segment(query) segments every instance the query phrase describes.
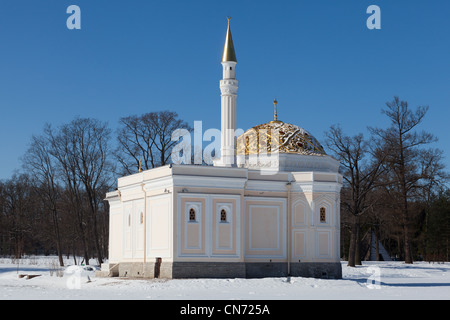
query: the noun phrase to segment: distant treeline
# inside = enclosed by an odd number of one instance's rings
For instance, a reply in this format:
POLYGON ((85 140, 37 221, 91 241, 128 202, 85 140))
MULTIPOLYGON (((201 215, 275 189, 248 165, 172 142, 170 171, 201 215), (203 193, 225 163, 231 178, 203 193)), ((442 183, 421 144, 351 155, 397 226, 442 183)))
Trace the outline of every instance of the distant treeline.
POLYGON ((428 110, 428 106, 420 106, 412 111, 407 102, 395 97, 392 102, 388 102, 382 112, 390 120, 390 126, 386 128, 377 128, 369 127, 370 137, 366 138, 361 134, 347 137, 339 126, 332 126, 327 133, 326 145, 341 162, 344 183, 341 194, 341 253, 350 266, 359 265, 367 252, 367 242, 363 241, 368 232, 373 233, 388 251, 391 257, 411 263, 415 260, 449 260, 450 214, 450 193, 446 186, 449 177, 442 162, 443 154, 441 150, 431 147, 437 138, 430 133, 418 130, 428 110))
POLYGON ((108 254, 109 230, 109 211, 108 204, 104 199, 107 192, 113 190, 116 186, 117 177, 163 165, 169 163, 172 146, 176 143, 170 139, 172 131, 179 128, 192 130, 175 112, 159 111, 120 119, 120 126, 114 134, 107 124, 96 119, 86 118, 76 118, 72 121, 57 128, 47 124, 41 134, 32 136, 29 148, 22 159, 23 168, 9 179, 0 182, 0 255, 21 257, 25 254, 57 254, 61 265, 63 265, 63 255, 83 258, 74 262, 89 264, 90 259, 95 258, 97 263, 102 263, 108 254))

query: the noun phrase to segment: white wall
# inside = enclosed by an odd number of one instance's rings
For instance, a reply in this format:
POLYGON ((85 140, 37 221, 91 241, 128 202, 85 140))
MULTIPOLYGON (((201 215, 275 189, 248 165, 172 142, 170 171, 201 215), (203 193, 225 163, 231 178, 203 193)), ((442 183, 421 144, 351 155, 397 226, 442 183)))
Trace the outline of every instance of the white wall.
POLYGON ((218 260, 223 259, 230 259, 239 260, 241 251, 240 230, 241 210, 240 195, 214 194, 186 194, 180 193, 177 197, 177 260, 192 261, 196 259, 214 259, 218 260), (221 221, 220 214, 222 209, 226 210, 227 221, 221 221), (195 221, 190 221, 190 210, 195 209, 195 221))

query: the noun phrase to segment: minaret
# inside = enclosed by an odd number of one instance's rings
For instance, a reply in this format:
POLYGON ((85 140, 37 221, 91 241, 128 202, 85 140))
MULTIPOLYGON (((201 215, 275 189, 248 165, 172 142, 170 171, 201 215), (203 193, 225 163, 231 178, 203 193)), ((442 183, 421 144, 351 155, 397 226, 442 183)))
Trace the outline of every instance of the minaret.
POLYGON ((214 165, 223 166, 236 166, 236 138, 235 133, 237 128, 236 115, 236 105, 238 85, 238 80, 235 79, 235 69, 237 62, 230 27, 230 17, 227 17, 228 21, 228 26, 223 53, 222 59, 221 63, 223 67, 223 78, 220 82, 221 98, 221 159, 214 165))

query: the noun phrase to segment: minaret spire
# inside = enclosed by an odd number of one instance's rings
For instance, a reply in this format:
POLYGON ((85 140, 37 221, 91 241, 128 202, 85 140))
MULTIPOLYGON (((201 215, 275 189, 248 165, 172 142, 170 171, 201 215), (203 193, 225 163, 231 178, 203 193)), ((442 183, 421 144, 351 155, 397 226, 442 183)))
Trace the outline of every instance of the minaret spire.
POLYGON ((227 17, 228 21, 228 26, 221 63, 223 67, 223 78, 220 82, 221 98, 221 157, 219 161, 215 162, 215 165, 220 166, 236 166, 236 131, 237 127, 236 114, 236 107, 238 84, 238 80, 235 79, 235 69, 237 62, 230 29, 230 17, 227 17))
POLYGON ((222 62, 231 61, 237 62, 234 46, 231 33, 230 24, 231 17, 227 16, 228 22, 228 27, 225 42, 222 58, 222 62))

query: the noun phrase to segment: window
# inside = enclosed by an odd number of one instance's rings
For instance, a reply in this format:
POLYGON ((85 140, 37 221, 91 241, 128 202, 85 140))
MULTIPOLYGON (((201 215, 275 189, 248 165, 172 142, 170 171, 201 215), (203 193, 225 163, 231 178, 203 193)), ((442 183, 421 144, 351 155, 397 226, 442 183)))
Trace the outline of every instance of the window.
POLYGON ((191 208, 190 207, 189 214, 189 221, 191 222, 195 222, 196 220, 196 214, 195 209, 191 208))
POLYGON ((220 221, 223 222, 227 222, 227 213, 225 209, 222 209, 220 212, 220 221))
POLYGON ((323 207, 321 207, 320 210, 320 222, 322 223, 326 223, 326 209, 323 207))

